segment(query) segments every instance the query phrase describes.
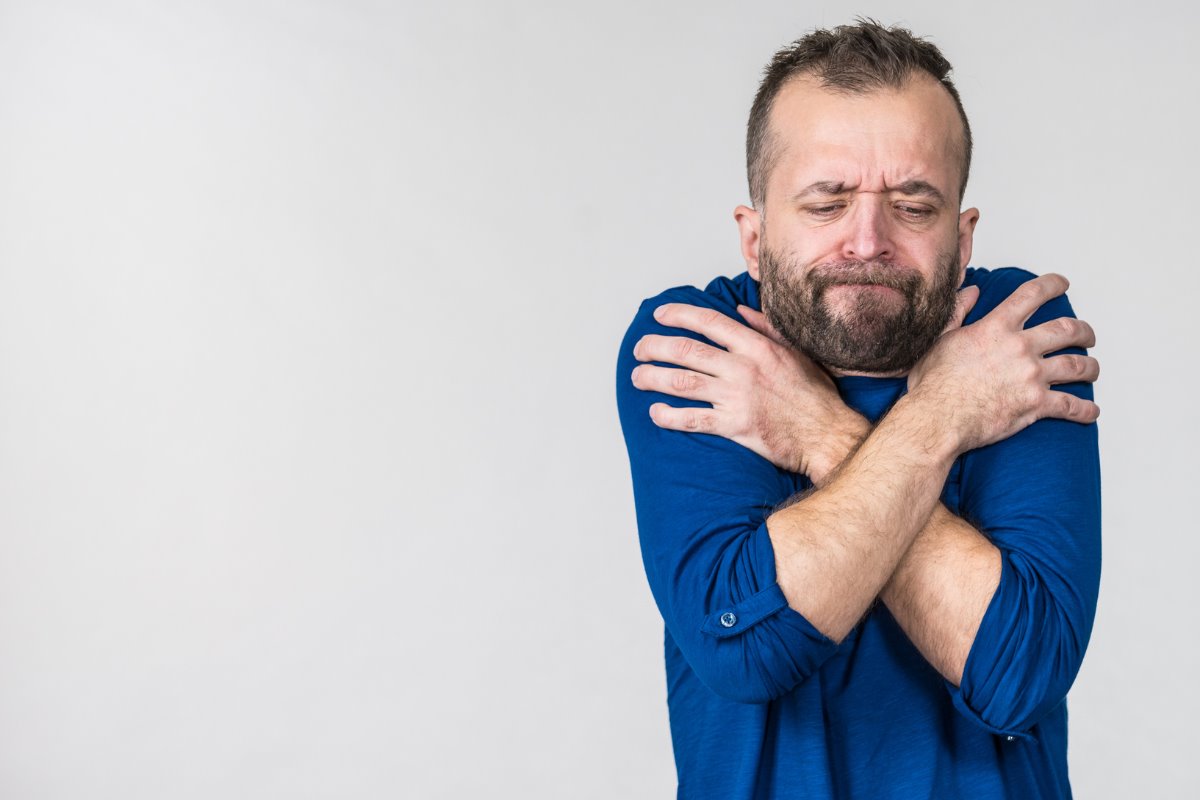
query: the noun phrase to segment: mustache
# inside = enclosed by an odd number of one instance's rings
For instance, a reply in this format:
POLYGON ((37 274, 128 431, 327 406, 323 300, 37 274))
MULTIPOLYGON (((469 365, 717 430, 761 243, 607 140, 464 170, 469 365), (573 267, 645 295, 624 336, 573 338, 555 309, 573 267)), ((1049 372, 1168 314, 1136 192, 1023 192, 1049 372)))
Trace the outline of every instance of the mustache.
POLYGON ((923 280, 919 271, 914 268, 889 262, 853 260, 844 260, 835 262, 826 262, 813 267, 809 274, 809 279, 815 287, 822 288, 837 285, 865 285, 880 286, 905 291, 921 286, 923 280))

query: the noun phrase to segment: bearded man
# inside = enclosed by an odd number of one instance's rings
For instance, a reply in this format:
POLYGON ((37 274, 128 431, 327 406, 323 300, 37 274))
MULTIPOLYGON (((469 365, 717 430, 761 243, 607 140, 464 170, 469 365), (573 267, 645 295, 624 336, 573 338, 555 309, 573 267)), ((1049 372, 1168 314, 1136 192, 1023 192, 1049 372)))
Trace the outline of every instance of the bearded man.
POLYGON ((751 206, 735 209, 746 273, 698 288, 675 287, 643 303, 622 344, 617 375, 619 412, 630 458, 643 559, 652 592, 664 619, 670 720, 681 798, 1069 798, 1065 696, 1080 666, 1092 627, 1099 584, 1099 469, 1092 383, 1098 375, 1092 330, 1071 313, 1062 276, 968 268, 978 210, 960 208, 971 158, 971 129, 938 48, 904 30, 864 22, 811 33, 774 55, 752 106, 746 141, 751 206))

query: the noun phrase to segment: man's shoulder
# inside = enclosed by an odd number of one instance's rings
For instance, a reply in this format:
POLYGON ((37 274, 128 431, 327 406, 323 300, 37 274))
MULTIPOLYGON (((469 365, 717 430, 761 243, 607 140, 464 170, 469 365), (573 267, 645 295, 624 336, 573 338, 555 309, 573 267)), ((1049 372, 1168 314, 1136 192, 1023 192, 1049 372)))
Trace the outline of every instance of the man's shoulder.
POLYGON ((963 286, 976 285, 981 290, 979 299, 966 320, 967 325, 984 316, 997 306, 1022 284, 1036 277, 1035 273, 1016 267, 1004 267, 991 269, 975 267, 968 267, 963 286))
POLYGON ((736 308, 740 303, 759 310, 760 306, 757 282, 752 279, 747 271, 732 277, 719 276, 710 281, 703 289, 689 285, 671 287, 658 294, 643 300, 639 308, 639 315, 652 315, 654 309, 668 303, 683 303, 716 309, 731 315, 736 315, 736 308))
POLYGON ((653 313, 658 307, 670 303, 681 303, 713 309, 741 321, 736 309, 739 304, 748 306, 756 310, 760 309, 758 285, 746 271, 732 277, 719 276, 710 281, 704 289, 688 285, 672 287, 642 301, 626 333, 622 351, 628 351, 637 338, 649 333, 655 333, 696 338, 708 342, 704 337, 686 330, 665 328, 654 319, 653 313))
MULTIPOLYGON (((1038 276, 1034 273, 1018 267, 1004 267, 992 269, 973 267, 969 267, 966 272, 963 286, 977 285, 981 291, 979 299, 963 323, 970 324, 980 319, 991 311, 1013 293, 1018 287, 1038 276)), ((1039 309, 1027 323, 1026 328, 1055 317, 1075 316, 1065 296, 1053 298, 1039 309)))

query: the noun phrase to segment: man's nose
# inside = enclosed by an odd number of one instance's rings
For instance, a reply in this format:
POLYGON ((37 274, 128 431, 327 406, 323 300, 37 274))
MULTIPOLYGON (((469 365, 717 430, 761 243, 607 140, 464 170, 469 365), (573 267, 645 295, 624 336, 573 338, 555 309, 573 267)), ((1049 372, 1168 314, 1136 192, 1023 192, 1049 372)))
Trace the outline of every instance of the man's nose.
POLYGON ((889 259, 894 253, 894 245, 891 238, 891 219, 887 212, 887 204, 884 199, 872 194, 860 195, 847 220, 848 226, 843 246, 843 256, 848 259, 865 261, 879 259, 889 259))

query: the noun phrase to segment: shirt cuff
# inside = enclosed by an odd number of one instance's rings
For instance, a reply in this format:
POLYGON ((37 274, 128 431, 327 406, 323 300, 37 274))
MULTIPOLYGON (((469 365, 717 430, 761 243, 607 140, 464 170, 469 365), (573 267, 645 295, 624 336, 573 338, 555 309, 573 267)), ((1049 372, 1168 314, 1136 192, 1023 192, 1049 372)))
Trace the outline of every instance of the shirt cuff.
POLYGON ((702 632, 718 638, 726 638, 740 634, 770 616, 787 607, 787 602, 777 582, 765 589, 745 599, 739 603, 719 609, 705 617, 701 627, 702 632))
POLYGON ((736 602, 719 606, 704 617, 700 628, 703 633, 718 639, 726 639, 748 632, 756 626, 777 615, 789 628, 831 651, 837 649, 837 644, 813 625, 802 614, 790 608, 777 580, 774 549, 766 524, 763 520, 751 536, 749 553, 753 563, 753 572, 762 588, 736 602))

